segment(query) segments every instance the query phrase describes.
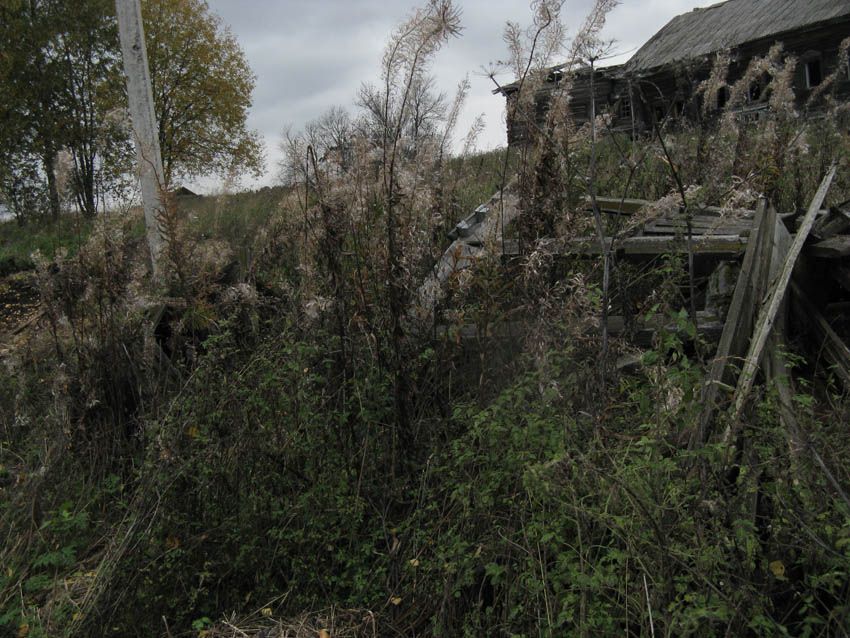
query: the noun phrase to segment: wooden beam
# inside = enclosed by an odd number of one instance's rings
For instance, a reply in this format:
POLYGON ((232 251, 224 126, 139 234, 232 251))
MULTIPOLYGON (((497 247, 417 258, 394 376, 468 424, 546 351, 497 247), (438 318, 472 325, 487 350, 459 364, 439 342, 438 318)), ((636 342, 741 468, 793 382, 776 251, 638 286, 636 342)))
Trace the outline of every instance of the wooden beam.
MULTIPOLYGON (((771 286, 766 304, 762 306, 750 346, 733 399, 733 415, 732 423, 736 424, 740 418, 743 408, 752 386, 760 359, 783 300, 792 275, 794 266, 813 225, 817 215, 831 185, 837 169, 834 163, 823 180, 804 218, 799 231, 789 249, 777 278, 771 286)), ((732 433, 727 429, 727 435, 732 433)))
MULTIPOLYGON (((626 239, 622 243, 624 253, 628 255, 655 255, 672 253, 681 254, 688 253, 688 244, 684 237, 643 236, 626 239)), ((736 235, 705 235, 692 238, 692 249, 695 254, 709 255, 737 255, 744 252, 749 239, 736 235)))

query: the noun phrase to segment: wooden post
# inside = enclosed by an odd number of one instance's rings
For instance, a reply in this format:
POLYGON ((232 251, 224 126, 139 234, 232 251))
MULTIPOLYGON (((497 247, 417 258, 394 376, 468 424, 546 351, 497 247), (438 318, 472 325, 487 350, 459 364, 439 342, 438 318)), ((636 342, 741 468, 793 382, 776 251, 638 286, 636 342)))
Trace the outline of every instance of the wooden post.
POLYGON ((697 431, 693 435, 691 443, 692 447, 702 446, 707 439, 708 430, 713 421, 720 395, 720 389, 732 379, 733 361, 745 355, 746 344, 741 341, 749 337, 755 313, 755 296, 753 292, 757 289, 758 265, 765 250, 765 235, 769 225, 765 220, 773 220, 775 213, 763 198, 758 204, 752 229, 736 285, 716 353, 710 367, 706 382, 702 389, 701 400, 703 406, 697 431))
POLYGON ((127 85, 129 108, 132 121, 138 162, 147 238, 150 250, 153 276, 157 280, 159 273, 159 259, 164 243, 159 221, 162 210, 162 191, 165 187, 164 174, 160 149, 158 128, 155 113, 141 12, 140 0, 116 0, 116 10, 127 85))

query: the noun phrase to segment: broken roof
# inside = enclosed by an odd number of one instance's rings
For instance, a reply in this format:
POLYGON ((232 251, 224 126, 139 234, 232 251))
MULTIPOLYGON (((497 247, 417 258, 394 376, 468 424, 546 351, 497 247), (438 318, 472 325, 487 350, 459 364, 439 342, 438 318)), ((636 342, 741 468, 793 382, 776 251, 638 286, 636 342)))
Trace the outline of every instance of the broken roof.
MULTIPOLYGON (((566 63, 547 68, 547 82, 552 83, 558 82, 566 75, 571 74, 575 77, 590 77, 591 66, 585 65, 574 65, 570 71, 570 64, 566 63)), ((602 80, 618 76, 625 66, 624 65, 612 65, 595 67, 595 72, 598 80, 602 80)), ((521 81, 517 80, 511 83, 492 90, 493 94, 502 94, 507 95, 516 92, 519 88, 521 81)))
POLYGON ((728 0, 705 8, 698 8, 674 18, 637 51, 627 64, 631 71, 645 71, 678 61, 705 55, 753 41, 774 36, 779 40, 781 34, 841 18, 850 18, 850 0, 728 0))

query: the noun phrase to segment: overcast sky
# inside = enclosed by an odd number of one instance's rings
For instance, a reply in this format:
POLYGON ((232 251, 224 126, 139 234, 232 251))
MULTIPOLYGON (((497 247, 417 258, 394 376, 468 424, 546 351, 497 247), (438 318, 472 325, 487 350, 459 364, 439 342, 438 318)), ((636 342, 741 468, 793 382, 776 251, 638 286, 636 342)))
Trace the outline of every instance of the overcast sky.
MULTIPOLYGON (((377 80, 383 47, 392 29, 425 1, 399 0, 207 0, 211 8, 229 25, 240 43, 257 78, 249 126, 259 131, 266 144, 266 177, 256 182, 245 182, 243 186, 257 186, 275 183, 280 152, 277 144, 286 125, 298 129, 333 105, 347 106, 354 113, 353 101, 362 82, 377 80)), ((455 0, 462 9, 463 34, 438 53, 432 68, 440 89, 452 96, 458 83, 468 73, 472 85, 458 133, 462 136, 479 113, 485 116, 486 127, 478 142, 481 150, 505 145, 504 99, 491 94, 492 80, 481 75, 481 68, 508 56, 502 37, 505 22, 510 20, 525 26, 532 20, 527 0, 455 0)), ((625 0, 609 16, 604 37, 616 40, 621 56, 610 63, 625 61, 631 53, 674 16, 700 6, 708 6, 713 0, 625 0)), ((592 0, 565 0, 563 15, 565 24, 572 30, 582 23, 592 0)), ((212 182, 196 185, 206 191, 216 190, 212 182)), ((503 84, 512 78, 501 77, 503 84)))

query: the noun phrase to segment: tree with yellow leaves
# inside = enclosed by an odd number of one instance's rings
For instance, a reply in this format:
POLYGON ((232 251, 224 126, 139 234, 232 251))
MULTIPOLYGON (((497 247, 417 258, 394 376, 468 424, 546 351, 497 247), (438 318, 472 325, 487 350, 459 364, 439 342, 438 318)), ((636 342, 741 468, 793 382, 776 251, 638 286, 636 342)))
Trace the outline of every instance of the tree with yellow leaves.
POLYGON ((247 128, 246 121, 256 80, 235 37, 203 0, 145 0, 142 4, 148 54, 166 184, 176 179, 209 174, 226 174, 247 171, 258 175, 262 168, 262 147, 257 134, 247 128))

